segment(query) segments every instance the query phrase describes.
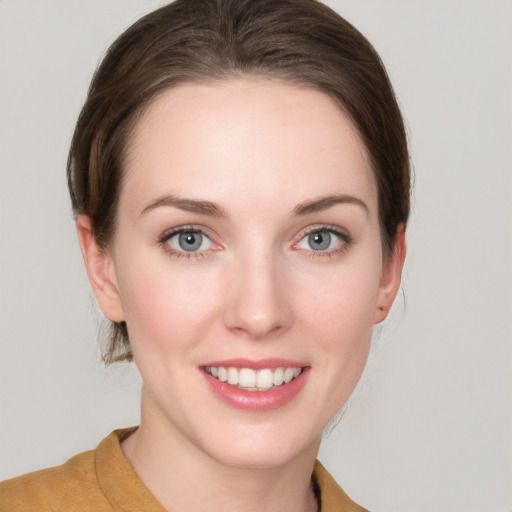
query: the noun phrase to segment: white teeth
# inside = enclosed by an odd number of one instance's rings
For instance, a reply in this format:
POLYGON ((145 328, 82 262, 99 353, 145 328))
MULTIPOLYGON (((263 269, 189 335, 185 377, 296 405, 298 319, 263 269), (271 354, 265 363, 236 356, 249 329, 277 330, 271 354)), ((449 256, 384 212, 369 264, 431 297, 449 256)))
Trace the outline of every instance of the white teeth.
POLYGON ((273 384, 273 374, 272 370, 268 369, 265 369, 258 371, 256 381, 256 387, 263 389, 270 389, 273 384))
POLYGON ((279 386, 283 384, 284 380, 284 372, 283 368, 277 368, 274 372, 273 380, 273 384, 277 386, 279 386))
POLYGON ((205 367, 206 372, 222 382, 226 382, 230 385, 253 391, 264 391, 270 389, 274 386, 279 386, 288 383, 302 373, 302 368, 298 367, 282 367, 271 369, 268 368, 259 370, 255 370, 248 368, 224 367, 215 367, 205 367))
POLYGON ((232 385, 238 385, 239 383, 239 373, 237 369, 231 367, 227 369, 227 382, 232 385))
POLYGON ((284 382, 286 383, 290 382, 293 378, 294 374, 294 368, 286 368, 286 370, 284 372, 284 382))
POLYGON ((239 370, 239 386, 246 388, 252 388, 256 386, 256 373, 254 370, 247 368, 243 368, 239 370))

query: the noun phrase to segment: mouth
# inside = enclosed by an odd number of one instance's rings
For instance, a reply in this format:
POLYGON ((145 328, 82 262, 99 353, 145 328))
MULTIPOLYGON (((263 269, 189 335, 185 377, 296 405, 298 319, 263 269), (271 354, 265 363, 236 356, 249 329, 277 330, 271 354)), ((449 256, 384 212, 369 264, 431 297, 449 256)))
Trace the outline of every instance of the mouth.
POLYGON ((309 379, 311 367, 292 360, 272 358, 257 360, 250 360, 241 358, 221 361, 211 361, 199 367, 206 379, 206 382, 215 395, 231 407, 247 412, 256 413, 262 413, 280 408, 293 401, 305 386, 309 379))
POLYGON ((243 367, 205 366, 203 370, 217 380, 228 384, 236 388, 246 391, 250 391, 261 392, 275 389, 289 383, 298 377, 303 372, 303 368, 299 367, 289 367, 263 368, 256 370, 251 368, 243 367))

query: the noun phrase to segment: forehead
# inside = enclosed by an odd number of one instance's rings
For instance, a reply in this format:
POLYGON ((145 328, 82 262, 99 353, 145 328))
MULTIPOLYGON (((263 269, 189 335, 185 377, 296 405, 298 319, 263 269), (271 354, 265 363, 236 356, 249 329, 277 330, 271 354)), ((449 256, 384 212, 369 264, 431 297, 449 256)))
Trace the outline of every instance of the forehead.
POLYGON ((135 126, 126 154, 124 187, 121 197, 145 201, 166 193, 190 195, 219 202, 235 201, 233 194, 239 189, 241 203, 254 200, 263 206, 275 202, 277 197, 296 203, 310 198, 335 192, 364 195, 367 203, 376 202, 376 186, 367 150, 352 122, 330 97, 318 91, 273 81, 241 79, 212 84, 185 84, 165 91, 156 98, 135 126))

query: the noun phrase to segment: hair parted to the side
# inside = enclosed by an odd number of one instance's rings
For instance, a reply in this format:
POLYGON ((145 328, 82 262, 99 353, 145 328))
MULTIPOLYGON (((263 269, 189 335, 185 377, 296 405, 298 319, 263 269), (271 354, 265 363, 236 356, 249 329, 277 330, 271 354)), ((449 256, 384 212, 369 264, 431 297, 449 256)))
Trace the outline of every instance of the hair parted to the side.
MULTIPOLYGON (((390 82, 379 56, 363 35, 330 8, 315 0, 177 0, 139 19, 112 44, 94 76, 74 132, 67 164, 68 182, 74 215, 86 214, 91 219, 95 238, 100 247, 106 249, 115 231, 117 207, 123 178, 123 160, 133 127, 150 102, 162 91, 181 83, 218 81, 245 76, 278 80, 322 91, 329 95, 351 119, 368 149, 378 189, 379 213, 383 251, 389 256, 392 250, 397 226, 409 218, 410 166, 404 123, 390 82)), ((122 322, 113 324, 103 360, 110 362, 132 359, 127 326, 122 322)))

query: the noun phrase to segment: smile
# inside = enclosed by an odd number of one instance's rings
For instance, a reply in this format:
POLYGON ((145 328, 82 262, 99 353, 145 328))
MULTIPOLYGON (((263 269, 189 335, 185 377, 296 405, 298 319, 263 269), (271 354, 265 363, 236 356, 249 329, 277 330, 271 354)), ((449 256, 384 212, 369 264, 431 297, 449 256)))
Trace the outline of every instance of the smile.
POLYGON ((289 367, 267 368, 256 370, 249 368, 224 367, 222 366, 205 366, 204 371, 219 381, 227 383, 234 387, 247 391, 267 391, 289 383, 296 378, 302 373, 302 368, 298 367, 289 367))

